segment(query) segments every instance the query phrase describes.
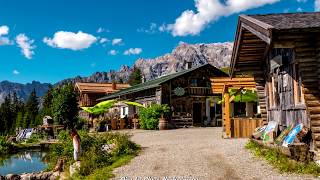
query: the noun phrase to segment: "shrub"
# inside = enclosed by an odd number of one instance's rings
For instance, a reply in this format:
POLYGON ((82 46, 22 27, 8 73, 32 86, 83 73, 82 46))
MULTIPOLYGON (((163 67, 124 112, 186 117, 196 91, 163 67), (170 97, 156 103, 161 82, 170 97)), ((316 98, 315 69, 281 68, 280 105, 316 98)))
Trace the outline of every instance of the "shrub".
MULTIPOLYGON (((81 139, 81 146, 82 152, 80 156, 81 163, 81 167, 78 173, 75 178, 82 179, 86 179, 86 177, 98 171, 102 171, 103 168, 110 167, 107 169, 112 170, 111 166, 120 159, 125 156, 135 156, 139 148, 138 146, 129 140, 129 136, 124 134, 112 133, 94 134, 90 135, 84 131, 78 131, 81 139), (102 150, 102 146, 106 144, 114 144, 113 143, 117 146, 115 148, 110 154, 102 150)), ((72 141, 67 131, 61 131, 58 136, 59 140, 62 143, 52 145, 49 153, 47 157, 49 161, 49 169, 52 169, 59 158, 65 158, 67 167, 73 162, 73 148, 72 141)), ((111 174, 112 171, 107 172, 111 174)))
POLYGON ((0 136, 0 154, 8 154, 12 145, 11 143, 7 142, 7 138, 4 136, 0 136))
POLYGON ((244 146, 249 150, 255 155, 264 159, 270 164, 277 168, 280 172, 308 174, 313 174, 311 175, 319 176, 320 174, 320 167, 314 162, 308 162, 306 163, 298 162, 294 160, 290 159, 279 151, 274 149, 270 149, 263 146, 251 140, 244 146))
POLYGON ((168 112, 169 112, 169 107, 166 105, 152 104, 150 107, 142 109, 141 108, 139 113, 140 121, 140 126, 142 129, 146 129, 151 130, 158 129, 159 119, 161 116, 168 112))
POLYGON ((38 133, 39 134, 33 133, 30 138, 26 140, 26 143, 36 143, 45 138, 46 137, 42 134, 38 133))

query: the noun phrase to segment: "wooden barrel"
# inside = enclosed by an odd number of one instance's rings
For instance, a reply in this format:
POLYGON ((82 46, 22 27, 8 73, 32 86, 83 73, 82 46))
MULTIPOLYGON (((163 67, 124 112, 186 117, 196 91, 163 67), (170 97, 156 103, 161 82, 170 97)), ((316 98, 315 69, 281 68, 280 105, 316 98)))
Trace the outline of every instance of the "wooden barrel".
POLYGON ((120 129, 125 129, 125 120, 124 119, 120 119, 120 129))
POLYGON ((168 121, 164 118, 160 118, 159 121, 159 130, 167 130, 168 128, 168 121))
POLYGON ((111 122, 111 128, 112 130, 116 130, 117 128, 117 120, 116 119, 112 119, 111 122))

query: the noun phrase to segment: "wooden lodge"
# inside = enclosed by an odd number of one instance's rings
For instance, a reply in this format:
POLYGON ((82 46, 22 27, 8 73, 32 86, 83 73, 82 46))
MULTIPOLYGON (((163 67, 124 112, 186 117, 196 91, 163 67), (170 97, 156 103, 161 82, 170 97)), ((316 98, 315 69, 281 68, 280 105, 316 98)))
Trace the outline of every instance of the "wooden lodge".
POLYGON ((241 15, 239 18, 230 68, 230 73, 231 77, 250 77, 254 78, 259 98, 259 104, 262 118, 265 122, 272 121, 277 121, 281 130, 292 124, 303 123, 304 126, 311 129, 313 138, 310 149, 320 153, 320 66, 320 13, 313 13, 270 14, 264 15, 241 15))
MULTIPOLYGON (((215 97, 220 98, 221 94, 216 94, 212 91, 210 79, 212 77, 228 77, 228 75, 210 64, 206 64, 201 66, 187 69, 183 71, 169 75, 134 86, 106 96, 98 100, 103 100, 116 99, 134 101, 142 104, 147 107, 153 103, 170 105, 169 106, 171 110, 170 116, 168 119, 170 125, 177 128, 185 126, 209 125, 211 123, 215 123, 217 118, 221 118, 221 106, 217 105, 216 102, 215 97)), ((127 111, 124 110, 120 112, 123 115, 133 116, 137 111, 136 107, 130 106, 127 111)))
MULTIPOLYGON (((79 95, 79 99, 78 102, 79 106, 84 107, 91 107, 97 104, 98 103, 97 99, 109 94, 114 93, 118 91, 129 87, 129 84, 109 83, 79 83, 79 82, 75 84, 75 88, 79 95)), ((83 111, 79 112, 80 117, 87 119, 90 119, 89 114, 83 111)))

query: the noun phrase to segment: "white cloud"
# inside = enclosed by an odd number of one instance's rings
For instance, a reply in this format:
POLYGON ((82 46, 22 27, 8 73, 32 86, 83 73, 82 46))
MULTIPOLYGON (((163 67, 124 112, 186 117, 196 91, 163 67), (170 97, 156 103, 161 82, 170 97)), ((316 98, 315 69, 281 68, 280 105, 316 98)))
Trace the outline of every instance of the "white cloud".
POLYGON ((89 65, 92 67, 96 67, 96 62, 95 64, 94 62, 89 65))
POLYGON ((111 50, 107 53, 110 55, 117 55, 118 53, 119 52, 115 50, 111 50))
POLYGON ((315 11, 320 11, 320 0, 315 0, 315 11))
POLYGON ((5 25, 1 25, 3 26, 0 26, 0 36, 7 35, 9 32, 9 27, 5 25))
POLYGON ((140 28, 136 30, 139 32, 148 33, 149 34, 153 34, 157 32, 158 27, 156 23, 150 23, 150 25, 147 29, 145 28, 140 28))
POLYGON ((109 41, 107 38, 101 38, 99 42, 102 44, 109 41))
POLYGON ((297 10, 297 12, 302 12, 304 10, 300 7, 298 7, 297 10))
POLYGON ((0 26, 0 46, 7 45, 11 45, 14 43, 7 37, 4 36, 7 35, 8 35, 9 31, 9 27, 5 25, 1 25, 3 26, 0 26))
POLYGON ((101 27, 99 27, 96 32, 98 33, 107 32, 111 32, 109 30, 101 27))
POLYGON ((308 1, 306 0, 297 0, 298 3, 306 3, 308 1))
POLYGON ((125 51, 124 50, 124 55, 137 55, 141 53, 142 51, 142 49, 140 48, 131 48, 129 49, 125 51))
POLYGON ((14 43, 7 37, 0 37, 0 46, 5 45, 11 45, 14 43))
POLYGON ((120 38, 116 38, 112 40, 112 45, 121 45, 123 42, 124 41, 120 38))
POLYGON ((17 70, 13 70, 12 74, 13 73, 15 75, 19 75, 21 73, 17 70))
POLYGON ((34 44, 33 46, 34 41, 33 39, 29 39, 29 37, 28 37, 24 34, 20 34, 16 36, 16 42, 21 49, 21 53, 28 59, 31 59, 34 54, 33 48, 34 50, 35 48, 34 44))
POLYGON ((90 34, 84 33, 82 31, 78 31, 77 33, 63 31, 59 31, 55 33, 53 38, 44 37, 43 42, 50 46, 55 48, 68 49, 74 50, 74 51, 88 48, 95 42, 97 41, 97 38, 94 36, 90 34))
POLYGON ((277 2, 281 0, 227 0, 223 3, 219 0, 195 0, 196 13, 192 10, 187 10, 182 13, 176 20, 174 24, 169 24, 166 29, 170 30, 174 37, 175 36, 198 35, 206 26, 224 16, 229 16, 233 14, 238 13, 245 11, 249 9, 257 8, 268 4, 272 4, 277 2))

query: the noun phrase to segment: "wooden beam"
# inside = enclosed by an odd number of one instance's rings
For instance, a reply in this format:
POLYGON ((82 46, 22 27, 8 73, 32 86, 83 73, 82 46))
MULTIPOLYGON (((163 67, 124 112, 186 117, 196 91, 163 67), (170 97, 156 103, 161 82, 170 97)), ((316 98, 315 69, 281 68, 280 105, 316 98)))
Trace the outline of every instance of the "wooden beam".
POLYGON ((268 44, 270 44, 271 40, 270 38, 258 31, 257 31, 251 27, 243 23, 242 22, 241 26, 248 30, 255 35, 268 44))
POLYGON ((231 127, 230 112, 230 108, 229 97, 228 88, 225 88, 224 97, 224 110, 225 130, 226 134, 225 138, 231 138, 231 127))

